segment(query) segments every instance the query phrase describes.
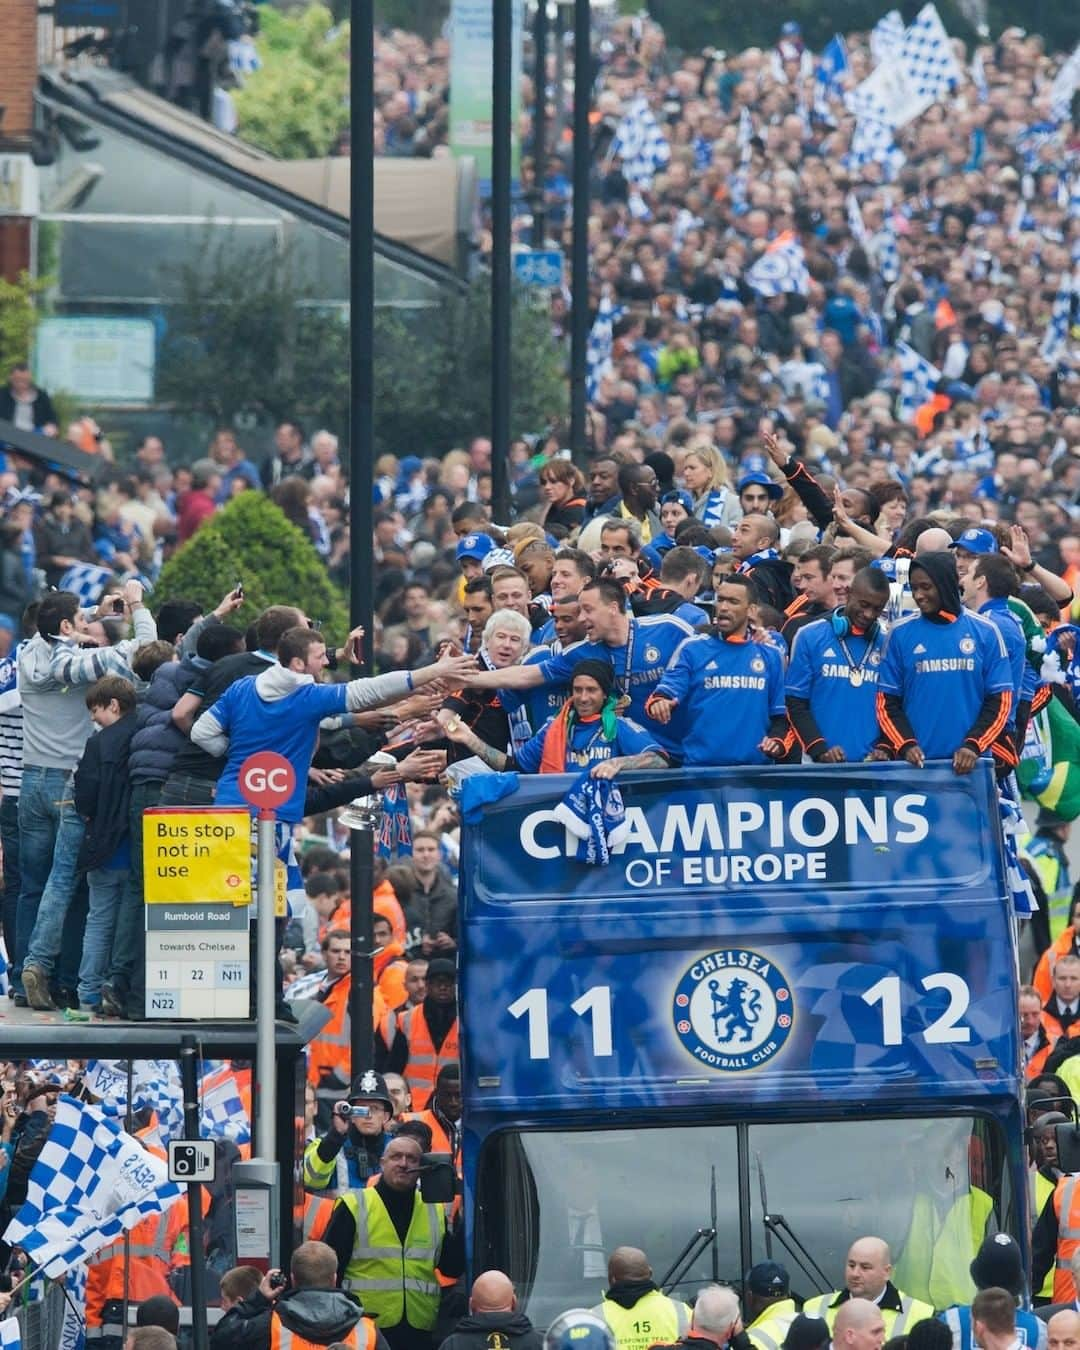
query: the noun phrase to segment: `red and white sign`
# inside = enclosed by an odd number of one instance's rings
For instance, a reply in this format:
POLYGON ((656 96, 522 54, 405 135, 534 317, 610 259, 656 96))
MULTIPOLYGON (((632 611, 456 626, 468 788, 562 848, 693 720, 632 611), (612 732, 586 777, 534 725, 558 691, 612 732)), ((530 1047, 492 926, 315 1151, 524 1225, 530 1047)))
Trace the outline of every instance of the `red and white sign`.
POLYGON ((250 805, 265 810, 273 810, 284 804, 293 794, 296 784, 296 777, 291 763, 283 756, 270 750, 249 756, 242 764, 239 775, 239 786, 241 794, 250 805))

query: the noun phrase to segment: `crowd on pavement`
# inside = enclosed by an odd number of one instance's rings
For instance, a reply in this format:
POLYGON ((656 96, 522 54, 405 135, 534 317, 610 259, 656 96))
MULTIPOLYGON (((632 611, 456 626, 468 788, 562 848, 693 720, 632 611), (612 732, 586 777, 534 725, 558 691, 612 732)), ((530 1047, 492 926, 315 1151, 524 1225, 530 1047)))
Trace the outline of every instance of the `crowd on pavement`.
MULTIPOLYGON (((513 519, 493 520, 489 439, 423 459, 385 454, 375 467, 375 630, 330 648, 298 596, 266 608, 245 633, 230 622, 244 597, 230 589, 211 613, 191 600, 153 601, 161 565, 238 493, 266 492, 310 540, 334 580, 348 586, 348 485, 336 433, 284 420, 264 446, 219 428, 201 459, 181 465, 155 435, 116 465, 107 432, 86 416, 65 427, 24 366, 10 371, 0 417, 67 440, 108 462, 94 489, 9 452, 0 481, 0 827, 4 881, 2 923, 13 1004, 85 1017, 144 1017, 142 812, 156 806, 239 805, 238 764, 255 749, 277 749, 296 768, 298 789, 281 811, 291 913, 281 935, 279 1018, 313 997, 331 1016, 309 1050, 303 1234, 287 1283, 223 1268, 217 1346, 340 1344, 427 1350, 464 1314, 452 1350, 537 1350, 507 1276, 488 1271, 462 1305, 463 1242, 456 1214, 423 1200, 415 1186, 422 1152, 460 1156, 456 890, 460 784, 475 773, 570 774, 607 794, 631 771, 791 763, 947 760, 961 776, 986 759, 1007 796, 1022 787, 1045 800, 1023 858, 1039 907, 1032 924, 1041 958, 1021 999, 1022 1032, 1035 1105, 1036 1290, 1058 1307, 1046 1325, 1025 1311, 1015 1242, 996 1234, 979 1250, 976 1301, 943 1323, 892 1283, 889 1248, 871 1236, 852 1246, 844 1287, 798 1310, 783 1266, 755 1266, 744 1290, 702 1289, 691 1312, 656 1289, 644 1252, 618 1249, 600 1310, 549 1332, 545 1350, 647 1350, 632 1311, 651 1298, 664 1343, 811 1350, 830 1341, 849 1350, 944 1350, 1077 1349, 1074 1220, 1049 1143, 1080 1037, 1080 940, 1064 843, 1080 802, 1045 794, 1070 769, 1065 731, 1076 723, 1080 553, 1080 341, 1074 271, 1080 258, 1080 144, 1058 77, 1066 59, 1017 29, 962 55, 954 88, 869 154, 845 98, 880 58, 869 34, 847 35, 846 74, 826 80, 792 24, 771 51, 671 53, 654 22, 618 20, 598 51, 593 124, 589 449, 573 463, 559 418, 510 447, 513 519), (375 876, 374 1064, 349 1063, 350 835, 340 810, 371 795, 382 799, 375 876), (342 679, 365 638, 376 654, 371 678, 342 679)), ((444 54, 392 33, 380 44, 380 142, 388 154, 439 131, 444 54)), ((0 1188, 18 1187, 48 1124, 48 1092, 13 1065, 0 1136, 0 1188)), ((526 137, 519 241, 541 206, 553 239, 569 226, 567 146, 551 132, 564 99, 551 63, 546 177, 529 183, 536 147, 526 137)), ((552 294, 552 330, 565 341, 568 295, 552 294)), ((135 1350, 166 1347, 151 1326, 135 1350)))

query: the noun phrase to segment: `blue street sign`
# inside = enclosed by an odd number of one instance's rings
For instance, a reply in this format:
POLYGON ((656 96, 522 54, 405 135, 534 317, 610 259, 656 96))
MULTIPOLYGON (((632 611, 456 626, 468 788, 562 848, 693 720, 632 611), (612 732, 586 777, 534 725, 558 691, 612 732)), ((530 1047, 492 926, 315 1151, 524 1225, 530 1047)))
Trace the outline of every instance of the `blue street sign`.
POLYGON ((523 251, 514 255, 513 261, 515 278, 520 283, 527 286, 546 289, 556 289, 562 284, 563 270, 563 252, 557 249, 523 251))

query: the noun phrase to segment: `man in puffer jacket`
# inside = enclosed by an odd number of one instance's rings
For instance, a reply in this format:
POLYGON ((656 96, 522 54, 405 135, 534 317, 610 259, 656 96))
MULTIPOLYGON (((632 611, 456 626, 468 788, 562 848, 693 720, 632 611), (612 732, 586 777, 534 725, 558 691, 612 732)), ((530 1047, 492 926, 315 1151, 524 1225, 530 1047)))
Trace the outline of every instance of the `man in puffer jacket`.
POLYGON ((130 820, 131 856, 131 880, 128 903, 117 915, 110 970, 102 990, 102 1009, 107 1015, 124 1016, 127 1011, 142 1012, 144 1001, 145 958, 144 947, 142 812, 156 805, 177 753, 188 744, 188 738, 172 719, 173 707, 202 671, 222 657, 243 649, 243 634, 227 625, 211 621, 200 630, 195 654, 157 666, 136 708, 136 727, 130 749, 129 774, 131 785, 130 820))

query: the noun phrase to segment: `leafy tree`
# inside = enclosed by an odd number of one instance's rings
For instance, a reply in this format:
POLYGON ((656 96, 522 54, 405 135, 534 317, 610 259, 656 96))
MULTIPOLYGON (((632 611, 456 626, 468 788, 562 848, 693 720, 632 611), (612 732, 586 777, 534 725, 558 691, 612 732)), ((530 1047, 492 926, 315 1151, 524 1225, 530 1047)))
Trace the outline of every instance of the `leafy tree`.
MULTIPOLYGON (((290 255, 266 246, 242 250, 235 241, 207 249, 180 273, 181 300, 171 309, 159 367, 158 393, 162 400, 219 424, 230 424, 240 415, 279 419, 296 416, 307 426, 324 425, 344 434, 349 416, 349 327, 338 310, 316 307, 290 255)), ((379 310, 376 315, 375 364, 375 431, 379 450, 436 455, 490 428, 490 287, 481 281, 462 293, 449 295, 438 308, 415 311, 379 310)), ((544 312, 533 308, 524 294, 515 292, 513 309, 512 408, 514 434, 538 430, 564 411, 567 398, 563 361, 544 312)))
POLYGON ((243 139, 279 157, 289 159, 316 158, 329 154, 348 127, 349 51, 349 23, 335 27, 333 13, 320 3, 283 12, 269 5, 260 6, 260 33, 256 43, 262 64, 233 95, 243 139))
POLYGON ((232 620, 241 625, 249 624, 263 609, 272 604, 300 604, 313 619, 321 620, 329 643, 340 643, 349 629, 344 597, 331 580, 313 545, 273 502, 259 492, 249 491, 239 495, 201 527, 163 568, 152 597, 156 606, 167 600, 183 598, 199 602, 208 613, 236 583, 238 577, 244 582, 245 602, 232 620))
POLYGON ((33 337, 40 315, 35 301, 53 284, 53 279, 48 277, 33 278, 23 271, 15 284, 0 277, 0 370, 4 377, 13 364, 29 361, 33 337))

